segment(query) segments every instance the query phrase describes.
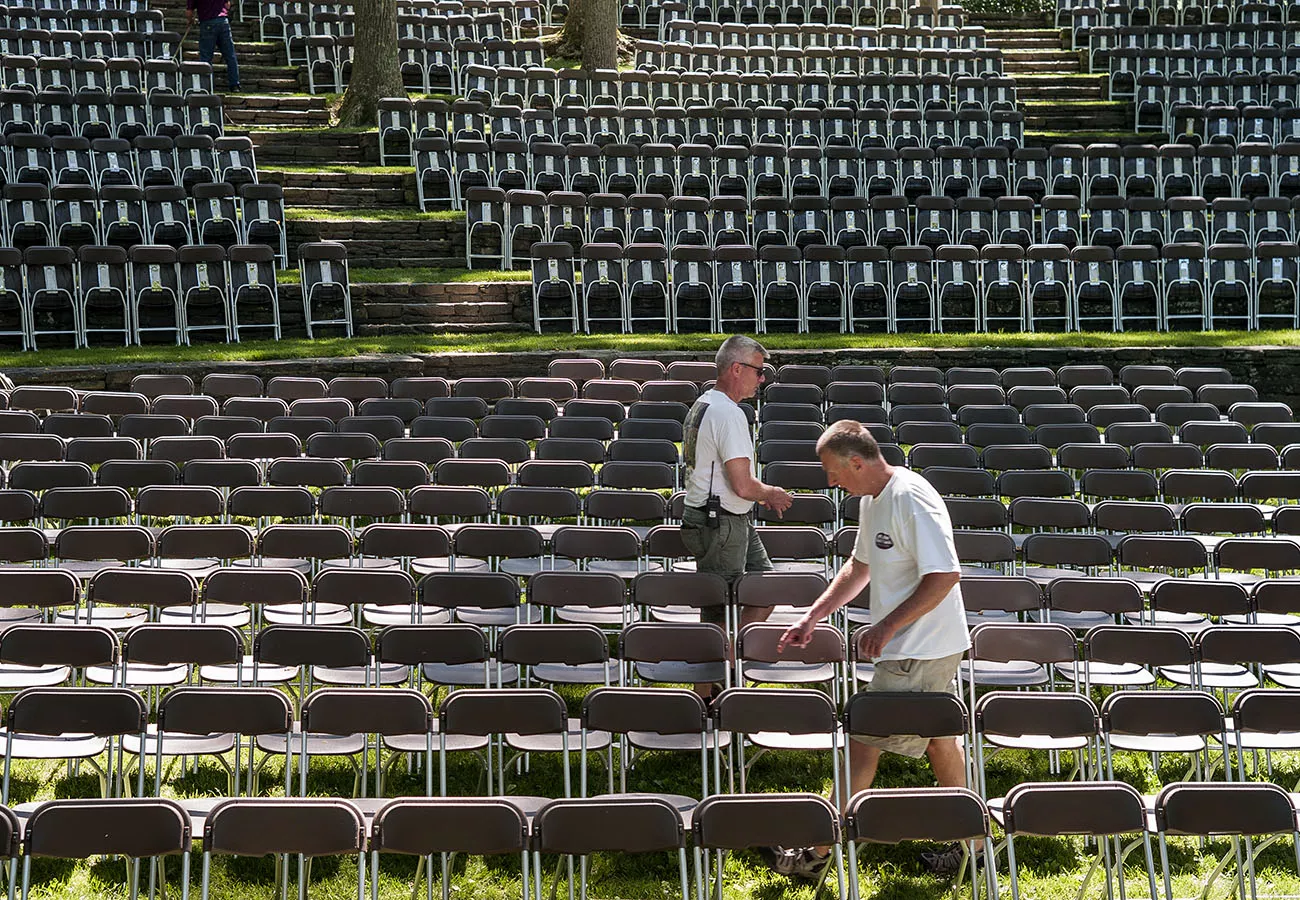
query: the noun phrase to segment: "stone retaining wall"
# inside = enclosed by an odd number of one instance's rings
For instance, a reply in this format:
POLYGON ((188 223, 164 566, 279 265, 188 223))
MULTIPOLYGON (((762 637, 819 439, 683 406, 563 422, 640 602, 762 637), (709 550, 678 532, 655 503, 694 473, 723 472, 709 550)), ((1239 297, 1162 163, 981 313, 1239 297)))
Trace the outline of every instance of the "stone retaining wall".
MULTIPOLYGON (((773 363, 913 365, 994 367, 1029 366, 1059 367, 1068 364, 1104 364, 1116 371, 1126 364, 1155 364, 1179 366, 1223 366, 1232 372, 1235 380, 1256 386, 1263 400, 1281 401, 1300 409, 1300 347, 1262 347, 1210 348, 1191 347, 1154 349, 1132 348, 1105 349, 981 348, 964 349, 806 350, 773 352, 773 363)), ((710 339, 700 353, 634 353, 610 351, 554 351, 515 353, 447 353, 373 356, 336 359, 306 359, 249 363, 230 362, 212 363, 138 364, 102 367, 52 367, 11 369, 7 372, 17 383, 67 384, 85 390, 126 390, 135 374, 164 372, 189 374, 197 382, 208 372, 246 372, 268 378, 278 374, 328 378, 338 375, 377 375, 391 379, 404 376, 432 375, 450 378, 492 376, 516 378, 544 374, 551 358, 596 357, 608 361, 620 357, 656 358, 665 361, 710 358, 716 342, 710 339)))

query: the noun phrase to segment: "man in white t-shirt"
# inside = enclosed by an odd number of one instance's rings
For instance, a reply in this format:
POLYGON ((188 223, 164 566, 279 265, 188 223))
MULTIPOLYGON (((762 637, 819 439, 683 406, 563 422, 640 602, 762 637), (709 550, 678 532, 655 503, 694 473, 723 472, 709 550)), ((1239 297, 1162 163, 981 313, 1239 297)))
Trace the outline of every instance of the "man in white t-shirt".
MULTIPOLYGON (((749 422, 739 403, 755 395, 762 383, 766 350, 755 339, 736 334, 723 342, 715 357, 717 372, 716 386, 699 397, 684 421, 683 457, 686 468, 686 496, 681 528, 682 543, 695 558, 698 571, 719 574, 730 582, 748 572, 768 571, 773 568, 750 517, 755 502, 782 514, 793 502, 787 491, 761 482, 754 475, 754 446, 749 422)), ((746 608, 737 627, 765 619, 770 610, 765 608, 746 608)), ((703 621, 724 625, 724 610, 707 608, 700 610, 703 621)), ((711 684, 696 687, 708 699, 715 690, 711 684)))
MULTIPOLYGON (((817 623, 861 594, 870 585, 870 626, 857 638, 860 658, 874 660, 874 674, 866 689, 877 691, 953 691, 960 662, 970 643, 960 587, 960 563, 955 549, 950 516, 939 493, 917 473, 886 463, 868 429, 856 421, 842 420, 826 429, 816 447, 829 483, 861 497, 859 528, 853 554, 805 615, 782 635, 779 647, 807 644, 817 623)), ((966 786, 966 763, 960 740, 950 737, 929 739, 912 734, 881 737, 855 736, 850 745, 851 795, 871 786, 883 750, 911 757, 927 755, 940 786, 966 786)), ((829 847, 788 851, 776 860, 777 869, 800 875, 819 870, 829 847)), ((960 848, 922 857, 935 872, 954 870, 960 858, 960 848)))

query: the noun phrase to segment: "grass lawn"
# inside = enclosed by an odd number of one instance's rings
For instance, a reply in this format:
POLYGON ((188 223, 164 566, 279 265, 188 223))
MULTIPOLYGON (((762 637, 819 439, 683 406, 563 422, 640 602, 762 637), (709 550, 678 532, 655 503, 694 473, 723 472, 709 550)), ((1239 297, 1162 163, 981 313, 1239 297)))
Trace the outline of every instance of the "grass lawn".
MULTIPOLYGON (((375 337, 299 339, 245 342, 240 344, 198 344, 188 347, 153 345, 141 347, 94 347, 87 349, 52 349, 26 353, 14 351, 0 352, 0 368, 210 361, 222 362, 362 356, 378 354, 565 351, 609 350, 632 353, 666 351, 713 353, 723 336, 703 334, 573 335, 567 334, 493 333, 489 334, 404 335, 375 337)), ((1152 332, 1063 334, 864 334, 842 335, 814 334, 763 334, 762 341, 771 350, 795 350, 921 348, 1078 347, 1082 348, 1295 346, 1300 344, 1300 332, 1290 330, 1157 333, 1152 332)), ((447 280, 480 281, 485 273, 476 271, 462 279, 463 270, 438 270, 452 273, 447 280)), ((395 278, 407 270, 385 270, 395 278)))
MULTIPOLYGON (((1024 839, 1016 843, 1022 896, 1030 900, 1066 900, 1075 896, 1092 852, 1078 839, 1024 839)), ((919 853, 932 847, 918 844, 899 847, 863 847, 862 895, 871 900, 927 900, 954 895, 949 882, 930 875, 919 864, 919 853)), ((655 854, 631 857, 597 856, 591 863, 590 897, 634 899, 676 897, 676 857, 655 854)), ((65 900, 105 900, 126 896, 125 868, 118 861, 75 862, 37 860, 33 868, 32 896, 65 900)), ((772 753, 755 762, 748 785, 752 792, 827 791, 831 785, 826 754, 772 753)), ((773 874, 753 852, 728 856, 726 900, 812 900, 811 886, 773 874)), ((456 858, 453 897, 481 900, 505 900, 519 896, 518 857, 456 858)), ((95 796, 98 781, 85 771, 70 778, 61 763, 16 763, 11 802, 95 796)), ((697 758, 661 753, 642 756, 629 776, 629 789, 698 795, 699 771, 697 758)), ((216 900, 273 897, 273 865, 271 859, 215 859, 211 895, 216 900)), ((1061 779, 1048 771, 1046 754, 1002 750, 987 760, 989 792, 997 797, 1022 781, 1061 779)), ((1175 897, 1188 897, 1229 845, 1217 841, 1200 853, 1194 840, 1171 841, 1175 897)), ((1147 793, 1181 777, 1189 762, 1179 755, 1162 755, 1158 774, 1147 756, 1121 753, 1116 759, 1116 776, 1147 793)), ((1261 897, 1297 896, 1300 885, 1289 840, 1268 848, 1257 863, 1261 897)), ((343 900, 356 894, 356 866, 353 860, 326 858, 312 864, 310 897, 320 900, 343 900)), ((219 795, 226 790, 225 772, 209 759, 182 775, 177 766, 163 785, 165 797, 219 795)), ((558 760, 536 754, 527 773, 507 776, 510 793, 561 796, 562 770, 558 760)), ((322 759, 312 764, 307 793, 322 796, 352 796, 353 771, 344 759, 322 759)), ((885 756, 877 781, 879 787, 913 787, 931 784, 928 766, 921 761, 885 756)), ((391 900, 410 897, 416 861, 403 857, 386 857, 381 861, 379 897, 391 900)), ((468 795, 481 791, 479 765, 466 754, 449 756, 449 794, 468 795)), ((422 794, 424 774, 398 767, 387 783, 388 796, 422 794)), ((1300 754, 1274 754, 1273 780, 1289 787, 1300 774, 1300 754)), ((1137 850, 1127 874, 1128 897, 1149 897, 1137 850)), ((283 796, 283 768, 274 759, 262 774, 262 793, 283 796)), ((590 782, 592 794, 605 790, 604 764, 593 754, 590 782)), ((173 861, 167 868, 170 896, 179 896, 179 865, 173 861)), ((1224 897, 1233 879, 1231 870, 1216 883, 1215 897, 1224 897)), ((1099 874, 1092 881, 1088 897, 1105 897, 1099 874)), ((1000 891, 1009 891, 1004 855, 1000 867, 1000 891)), ((548 878, 555 876, 557 858, 542 861, 548 878)), ((195 860, 191 893, 197 897, 199 864, 195 860)), ((565 691, 572 707, 580 700, 577 693, 565 691)), ((146 783, 152 785, 153 765, 146 768, 146 783)))

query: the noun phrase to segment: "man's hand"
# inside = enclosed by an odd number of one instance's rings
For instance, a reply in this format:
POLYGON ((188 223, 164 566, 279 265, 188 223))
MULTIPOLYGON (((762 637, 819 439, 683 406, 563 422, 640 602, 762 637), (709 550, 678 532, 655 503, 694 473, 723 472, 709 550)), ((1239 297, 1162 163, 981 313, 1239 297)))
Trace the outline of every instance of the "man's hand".
POLYGON ((796 647, 806 646, 809 642, 817 624, 817 620, 805 617, 789 627, 778 640, 777 650, 778 654, 784 652, 787 646, 796 647))
POLYGON ((897 629, 885 622, 868 627, 857 640, 859 658, 874 660, 878 659, 883 655, 885 646, 895 637, 897 629))
POLYGON ((192 24, 194 20, 195 16, 195 9, 186 9, 186 18, 187 24, 192 24))
POLYGON ((766 497, 760 502, 766 507, 776 512, 779 517, 783 517, 783 513, 790 508, 793 502, 793 498, 790 493, 782 489, 775 487, 770 487, 766 497))

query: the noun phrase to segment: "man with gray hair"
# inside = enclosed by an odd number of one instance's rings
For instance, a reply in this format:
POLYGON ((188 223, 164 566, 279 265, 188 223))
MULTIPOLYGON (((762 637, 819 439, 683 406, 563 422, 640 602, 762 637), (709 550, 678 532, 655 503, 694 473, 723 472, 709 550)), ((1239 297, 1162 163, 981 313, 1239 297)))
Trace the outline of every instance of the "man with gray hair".
MULTIPOLYGON (((953 692, 962 655, 971 646, 960 587, 961 567, 955 548, 952 522, 943 499, 930 483, 910 469, 889 465, 869 430, 859 422, 842 419, 826 429, 816 447, 829 484, 861 498, 857 538, 852 554, 820 598, 781 637, 777 650, 807 644, 818 622, 854 599, 870 586, 870 625, 855 636, 860 658, 874 660, 874 673, 865 690, 893 692, 953 692)), ((948 787, 966 786, 966 760, 958 738, 929 738, 915 735, 855 736, 850 744, 850 784, 847 797, 872 786, 882 751, 912 757, 927 755, 939 785, 948 787)), ((783 850, 774 858, 774 868, 786 874, 813 876, 825 865, 830 847, 783 850)), ((960 846, 954 845, 940 852, 923 854, 922 862, 935 873, 951 875, 958 870, 962 859, 960 846)))
MULTIPOLYGON (((730 582, 747 572, 769 571, 773 568, 749 515, 757 502, 780 514, 790 507, 793 498, 783 489, 765 484, 755 477, 753 442, 749 422, 739 403, 755 395, 763 381, 767 351, 755 339, 736 334, 723 342, 715 357, 717 376, 715 387, 699 396, 684 422, 683 456, 686 464, 686 497, 681 529, 682 543, 697 560, 697 571, 720 574, 730 582)), ((739 626, 766 619, 769 609, 752 608, 744 610, 739 626)), ((722 625, 722 613, 704 609, 702 619, 722 625)), ((707 699, 711 698, 715 685, 697 685, 697 689, 707 699)))

